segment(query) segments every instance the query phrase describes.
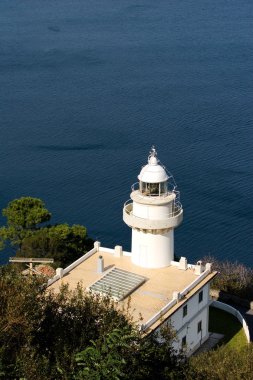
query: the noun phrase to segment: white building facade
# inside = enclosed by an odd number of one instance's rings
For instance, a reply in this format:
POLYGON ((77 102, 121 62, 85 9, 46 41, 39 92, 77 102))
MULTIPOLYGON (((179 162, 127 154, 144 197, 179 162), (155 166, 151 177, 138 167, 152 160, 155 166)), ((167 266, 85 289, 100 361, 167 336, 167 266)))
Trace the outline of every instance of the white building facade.
POLYGON ((194 352, 202 344, 208 339, 209 335, 209 329, 208 329, 210 297, 209 298, 210 287, 209 283, 204 286, 198 291, 171 316, 166 323, 169 323, 172 327, 177 333, 177 339, 174 345, 178 350, 182 348, 186 350, 190 354, 194 352))

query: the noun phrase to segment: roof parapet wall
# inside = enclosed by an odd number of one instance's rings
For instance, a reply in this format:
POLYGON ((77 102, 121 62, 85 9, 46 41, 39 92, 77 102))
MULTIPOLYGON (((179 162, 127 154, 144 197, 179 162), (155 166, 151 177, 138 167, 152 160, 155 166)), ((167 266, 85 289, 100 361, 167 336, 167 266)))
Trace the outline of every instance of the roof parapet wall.
MULTIPOLYGON (((206 264, 206 268, 203 273, 198 276, 193 282, 180 292, 174 292, 173 297, 176 297, 169 302, 157 313, 144 324, 141 325, 140 329, 144 332, 149 329, 152 325, 160 319, 174 306, 182 299, 194 288, 204 280, 211 272, 211 270, 210 265, 206 264)), ((191 266, 191 268, 195 267, 196 266, 191 266)))

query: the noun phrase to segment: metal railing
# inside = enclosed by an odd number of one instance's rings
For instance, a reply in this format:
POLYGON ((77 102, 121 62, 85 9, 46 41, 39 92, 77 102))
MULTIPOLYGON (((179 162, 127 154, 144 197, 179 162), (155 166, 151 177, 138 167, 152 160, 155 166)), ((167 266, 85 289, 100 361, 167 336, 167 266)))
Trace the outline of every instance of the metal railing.
POLYGON ((54 259, 52 258, 35 258, 17 257, 10 257, 9 260, 9 262, 29 263, 53 263, 54 261, 54 259))
MULTIPOLYGON (((170 213, 162 215, 163 219, 165 220, 170 218, 178 216, 181 212, 182 210, 182 206, 180 202, 178 201, 174 201, 172 206, 172 210, 170 213)), ((131 198, 124 203, 124 210, 129 216, 133 215, 133 202, 131 198)), ((155 220, 155 218, 151 218, 148 216, 144 218, 143 218, 136 216, 137 218, 142 219, 155 220)))

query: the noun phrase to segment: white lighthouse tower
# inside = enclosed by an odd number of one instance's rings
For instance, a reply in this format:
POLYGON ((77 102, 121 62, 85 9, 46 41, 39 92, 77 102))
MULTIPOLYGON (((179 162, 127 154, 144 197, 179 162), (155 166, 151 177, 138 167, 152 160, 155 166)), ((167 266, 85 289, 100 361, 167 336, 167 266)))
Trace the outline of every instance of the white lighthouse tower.
POLYGON ((132 246, 131 250, 132 254, 131 258, 133 263, 139 266, 149 268, 160 268, 169 266, 174 258, 174 228, 181 224, 183 217, 183 210, 179 198, 179 193, 176 189, 176 185, 173 178, 161 164, 157 157, 156 149, 152 147, 148 160, 148 164, 143 167, 138 177, 139 181, 132 186, 131 199, 125 203, 123 211, 123 219, 126 224, 132 228, 132 246))

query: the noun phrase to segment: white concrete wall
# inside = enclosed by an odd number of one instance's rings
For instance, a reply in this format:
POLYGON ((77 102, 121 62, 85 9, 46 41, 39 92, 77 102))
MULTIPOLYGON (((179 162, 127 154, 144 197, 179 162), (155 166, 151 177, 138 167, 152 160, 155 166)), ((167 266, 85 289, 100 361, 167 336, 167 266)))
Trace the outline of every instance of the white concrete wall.
POLYGON ((218 301, 213 301, 211 305, 213 305, 212 306, 227 312, 235 316, 242 325, 243 328, 247 339, 248 343, 250 342, 250 337, 249 328, 245 320, 239 311, 233 307, 222 302, 218 301))
POLYGON ((131 259, 133 263, 142 267, 153 268, 159 268, 169 266, 172 260, 174 260, 174 231, 173 229, 163 234, 158 234, 146 233, 133 229, 132 232, 132 259, 131 259))
POLYGON ((194 316, 195 315, 201 311, 205 305, 209 304, 209 291, 208 293, 209 286, 205 285, 203 288, 192 297, 191 297, 185 305, 187 304, 187 314, 184 318, 183 315, 183 309, 182 311, 183 306, 175 313, 172 315, 171 319, 171 323, 172 323, 175 330, 178 331, 182 328, 182 326, 190 321, 194 316), (199 294, 202 289, 203 293, 203 298, 202 302, 199 302, 199 294))
POLYGON ((209 284, 207 284, 198 292, 192 297, 187 302, 168 319, 165 323, 169 323, 172 327, 177 333, 177 340, 174 344, 174 346, 177 350, 181 350, 182 340, 185 335, 186 337, 186 349, 188 353, 192 353, 208 338, 209 334, 208 330, 209 310, 209 284), (199 303, 199 293, 203 290, 203 300, 199 303), (187 306, 187 315, 183 317, 183 309, 186 304, 187 306), (198 332, 198 324, 201 320, 202 324, 202 328, 200 332, 198 332))
POLYGON ((170 203, 163 205, 150 205, 133 202, 133 215, 137 216, 137 217, 150 219, 157 220, 163 220, 168 218, 172 211, 172 203, 170 203))
MULTIPOLYGON (((63 276, 70 272, 73 269, 91 256, 97 252, 97 247, 95 247, 89 251, 75 261, 67 267, 61 271, 61 275, 60 276, 57 272, 56 275, 54 277, 48 280, 47 285, 48 286, 52 285, 55 282, 63 276)), ((63 269, 61 268, 56 268, 59 269, 63 269)), ((95 242, 94 246, 96 244, 95 242)))
POLYGON ((174 345, 177 350, 180 350, 182 347, 182 340, 185 335, 186 337, 186 350, 188 353, 192 353, 207 339, 209 335, 208 328, 208 319, 209 317, 208 304, 204 309, 186 324, 177 334, 177 341, 174 345), (201 320, 202 328, 200 332, 198 332, 198 324, 201 320))

